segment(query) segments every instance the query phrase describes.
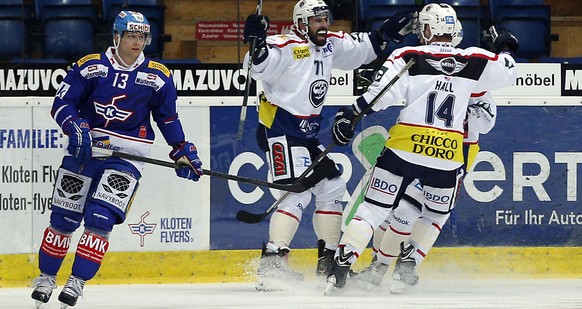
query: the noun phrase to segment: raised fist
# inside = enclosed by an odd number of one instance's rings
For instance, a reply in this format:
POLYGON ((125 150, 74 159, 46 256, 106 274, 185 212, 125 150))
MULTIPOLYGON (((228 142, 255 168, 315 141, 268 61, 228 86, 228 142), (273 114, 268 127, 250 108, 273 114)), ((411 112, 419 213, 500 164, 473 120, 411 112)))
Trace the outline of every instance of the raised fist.
POLYGON ((518 40, 509 30, 502 28, 497 29, 495 26, 491 26, 488 30, 492 40, 496 53, 507 52, 516 53, 519 48, 519 44, 518 40))
POLYGON ((387 42, 392 41, 396 43, 401 43, 404 38, 407 34, 411 33, 413 29, 412 22, 413 24, 414 15, 413 17, 414 12, 400 12, 386 19, 382 25, 378 30, 381 34, 383 42, 387 42))
POLYGON ((254 38, 261 40, 265 40, 267 35, 267 31, 269 27, 269 17, 262 15, 252 14, 247 17, 245 22, 243 34, 243 42, 246 43, 250 41, 254 38))

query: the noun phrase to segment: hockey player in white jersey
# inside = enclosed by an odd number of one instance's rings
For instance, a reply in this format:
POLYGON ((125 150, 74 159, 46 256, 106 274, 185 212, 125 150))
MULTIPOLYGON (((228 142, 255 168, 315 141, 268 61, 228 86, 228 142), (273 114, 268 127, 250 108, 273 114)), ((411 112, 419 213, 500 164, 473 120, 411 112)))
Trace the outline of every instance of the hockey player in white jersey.
MULTIPOLYGON (((422 193, 422 185, 416 178, 408 187, 397 205, 392 211, 389 216, 374 232, 372 241, 373 245, 373 258, 371 264, 353 278, 362 282, 365 289, 380 285, 390 264, 398 257, 393 275, 394 279, 391 289, 391 293, 402 293, 405 288, 418 282, 417 269, 431 249, 450 215, 436 216, 424 207, 424 197, 422 193), (401 256, 402 251, 410 254, 401 256), (414 251, 408 248, 414 246, 414 251), (402 248, 400 243, 405 243, 402 248)), ((478 143, 479 135, 488 133, 494 126, 497 112, 495 102, 489 93, 473 95, 469 103, 467 114, 467 127, 463 144, 466 162, 459 171, 461 173, 460 182, 471 171, 479 149, 478 143)))
POLYGON ((34 280, 32 297, 40 305, 48 302, 56 285, 56 276, 69 249, 72 234, 84 222, 84 231, 77 246, 71 274, 58 297, 63 307, 74 306, 82 294, 85 283, 95 276, 109 247, 109 236, 114 226, 124 222, 139 184, 143 163, 113 157, 92 158, 92 146, 144 156, 148 156, 154 140, 154 133, 150 118, 155 121, 165 140, 172 148, 169 157, 184 167, 176 170, 177 176, 197 181, 202 174, 201 162, 194 144, 186 141, 182 126, 177 112, 177 93, 169 70, 164 65, 144 57, 143 50, 151 40, 150 24, 141 13, 132 11, 121 11, 114 21, 113 30, 113 46, 103 53, 87 55, 75 62, 57 90, 50 114, 68 137, 67 154, 62 160, 55 183, 51 206, 50 225, 46 228, 40 247, 38 259, 41 275, 34 280))
MULTIPOLYGON (((388 41, 400 41, 404 35, 411 31, 410 23, 412 18, 410 14, 387 20, 379 30, 367 33, 328 32, 330 10, 323 0, 301 0, 296 3, 293 13, 293 27, 289 34, 265 37, 269 18, 259 15, 251 15, 246 19, 244 37, 246 41, 256 39, 257 48, 253 51, 251 76, 262 82, 264 90, 259 109, 259 126, 257 130, 257 140, 261 149, 265 151, 273 181, 280 183, 293 183, 310 165, 312 160, 322 152, 323 147, 317 138, 322 118, 320 114, 329 88, 332 68, 351 70, 374 60, 381 51, 382 45, 388 41)), ((314 173, 308 178, 311 187, 303 193, 292 193, 285 198, 271 218, 268 243, 264 243, 258 273, 259 280, 258 289, 270 289, 267 283, 270 279, 289 280, 303 280, 303 274, 295 272, 288 267, 286 262, 289 248, 301 221, 304 210, 315 195, 315 209, 313 223, 320 251, 316 273, 325 277, 338 244, 341 226, 342 206, 346 185, 333 161, 328 156, 314 169, 314 173)), ((248 53, 245 62, 249 59, 248 53)))
POLYGON ((444 223, 454 205, 459 185, 460 171, 464 161, 463 148, 464 122, 471 94, 509 86, 514 82, 517 73, 514 59, 509 53, 516 50, 518 43, 514 36, 507 32, 499 34, 496 38, 497 54, 475 47, 464 49, 454 48, 451 43, 456 17, 454 9, 446 4, 427 4, 419 13, 418 25, 422 46, 401 48, 394 51, 389 57, 366 92, 356 100, 351 109, 343 108, 337 113, 332 132, 335 140, 347 145, 353 136, 351 120, 369 104, 384 87, 411 58, 417 62, 373 106, 371 113, 388 108, 402 98, 407 101, 401 110, 396 124, 392 126, 382 154, 377 158, 364 199, 342 237, 327 281, 326 294, 345 285, 350 266, 356 261, 367 245, 375 228, 382 223, 402 197, 408 185, 417 179, 422 183, 422 192, 424 199, 424 207, 436 216, 435 221, 444 223))
MULTIPOLYGON (((416 249, 411 255, 417 265, 412 264, 410 258, 397 260, 396 267, 400 272, 408 268, 413 275, 408 276, 408 284, 398 279, 405 276, 396 271, 394 275, 398 278, 393 282, 392 293, 402 292, 405 287, 418 281, 414 271, 425 258, 444 226, 430 220, 430 214, 424 217, 422 184, 416 180, 411 183, 398 203, 398 207, 394 208, 388 217, 374 232, 372 240, 372 259, 371 264, 358 274, 351 277, 362 283, 361 286, 367 289, 380 285, 394 256, 385 252, 399 252, 400 243, 405 242, 414 245, 416 249), (426 236, 433 240, 431 244, 426 242, 426 236), (421 228, 420 224, 429 225, 429 228, 421 228), (419 219, 419 226, 413 229, 419 219)), ((487 134, 494 126, 497 112, 495 102, 489 93, 483 94, 472 94, 469 104, 464 140, 463 142, 465 162, 463 166, 461 181, 472 168, 472 165, 479 150, 478 140, 480 134, 487 134)), ((457 19, 451 44, 455 47, 462 41, 463 35, 462 24, 457 19)))

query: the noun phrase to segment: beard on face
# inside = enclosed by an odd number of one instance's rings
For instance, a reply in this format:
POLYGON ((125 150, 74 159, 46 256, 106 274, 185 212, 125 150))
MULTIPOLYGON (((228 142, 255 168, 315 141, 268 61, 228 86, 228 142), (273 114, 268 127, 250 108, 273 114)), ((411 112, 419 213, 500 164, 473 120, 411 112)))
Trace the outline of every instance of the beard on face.
POLYGON ((320 46, 324 46, 326 43, 326 39, 327 29, 320 29, 316 31, 310 31, 309 30, 308 35, 310 39, 315 45, 320 46), (317 35, 318 33, 322 35, 323 36, 319 36, 317 35))

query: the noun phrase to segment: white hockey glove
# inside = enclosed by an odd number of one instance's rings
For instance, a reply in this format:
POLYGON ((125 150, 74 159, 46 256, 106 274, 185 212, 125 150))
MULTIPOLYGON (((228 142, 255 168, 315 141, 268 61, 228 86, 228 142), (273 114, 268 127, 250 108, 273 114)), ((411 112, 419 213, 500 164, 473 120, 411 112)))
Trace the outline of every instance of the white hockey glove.
POLYGON ((468 121, 469 131, 482 134, 488 133, 493 127, 495 123, 496 111, 495 106, 487 102, 483 101, 476 101, 468 106, 468 121))

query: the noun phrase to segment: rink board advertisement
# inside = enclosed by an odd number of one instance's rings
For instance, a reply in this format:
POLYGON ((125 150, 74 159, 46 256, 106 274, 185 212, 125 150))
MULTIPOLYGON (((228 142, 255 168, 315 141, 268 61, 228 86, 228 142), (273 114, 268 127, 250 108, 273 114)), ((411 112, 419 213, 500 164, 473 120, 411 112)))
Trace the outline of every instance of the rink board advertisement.
MULTIPOLYGON (((474 172, 467 177, 458 205, 438 240, 438 246, 582 246, 582 210, 579 202, 582 197, 578 184, 580 177, 577 168, 582 161, 582 153, 579 148, 579 120, 582 115, 580 108, 568 106, 540 107, 517 107, 499 106, 497 125, 490 133, 481 137, 481 150, 474 172)), ((242 208, 254 213, 263 213, 276 199, 269 190, 248 185, 234 185, 230 187, 231 195, 225 195, 220 187, 221 180, 211 179, 211 247, 217 249, 258 248, 268 237, 268 219, 258 224, 246 224, 238 222, 234 218, 237 211, 242 208)), ((357 146, 335 147, 331 154, 342 167, 348 181, 345 201, 360 193, 362 177, 372 162, 368 153, 378 153, 383 145, 382 135, 386 134, 385 126, 394 122, 398 108, 364 117, 356 133, 357 146)), ((212 169, 222 169, 230 166, 231 172, 250 178, 267 178, 267 166, 264 154, 254 145, 239 148, 221 142, 236 131, 235 121, 231 127, 224 127, 224 131, 211 131, 212 157, 219 159, 212 161, 212 169)), ((293 242, 294 247, 314 247, 316 240, 311 221, 311 215, 304 215, 297 235, 293 242)), ((238 108, 211 108, 211 122, 220 122, 229 118, 237 119, 238 108)), ((330 122, 323 125, 321 142, 326 146, 330 141, 330 122)), ((323 116, 330 120, 338 107, 326 107, 323 116)), ((256 121, 256 113, 249 113, 247 121, 256 121)), ((307 213, 313 213, 314 201, 306 208, 307 213)))
MULTIPOLYGON (((50 203, 53 196, 53 186, 62 157, 65 153, 66 140, 60 130, 49 115, 50 107, 46 98, 41 98, 42 104, 24 104, 11 103, 10 106, 0 108, 0 233, 2 237, 0 253, 28 253, 37 252, 44 230, 48 225, 50 213, 50 203)), ((168 168, 148 165, 144 168, 138 191, 127 218, 124 223, 115 227, 110 239, 110 251, 155 251, 200 250, 208 249, 209 237, 209 183, 207 178, 195 184, 190 181, 176 177, 174 171, 168 168)), ((202 144, 208 143, 208 126, 194 124, 208 122, 208 107, 191 107, 181 111, 181 116, 193 121, 183 124, 187 132, 196 132, 198 142, 202 144)), ((158 138, 153 148, 152 156, 168 161, 169 146, 165 145, 162 138, 158 138)), ((209 153, 201 153, 202 160, 208 160, 209 153)), ((74 234, 79 236, 82 231, 82 227, 74 234)), ((78 236, 73 238, 73 242, 78 241, 78 236)))
MULTIPOLYGON (((582 89, 582 67, 555 64, 521 65, 517 85, 494 93, 499 104, 497 126, 481 139, 481 152, 474 172, 467 177, 458 205, 437 242, 437 246, 582 246, 578 166, 582 159, 579 143, 580 96, 582 89)), ((42 233, 48 223, 53 183, 63 154, 66 139, 49 115, 52 96, 66 69, 66 65, 43 65, 46 67, 0 68, 0 232, 3 236, 0 254, 37 252, 42 233)), ((235 220, 235 213, 241 209, 261 213, 274 203, 277 191, 205 175, 198 184, 177 178, 172 170, 165 167, 146 165, 136 198, 126 221, 115 227, 111 237, 110 251, 176 251, 218 249, 258 249, 268 238, 268 219, 258 224, 246 224, 235 220)), ((255 179, 267 180, 267 163, 255 140, 257 114, 254 105, 249 105, 243 140, 236 141, 239 120, 243 71, 236 65, 187 65, 173 67, 174 79, 180 94, 178 105, 188 139, 196 143, 205 168, 255 179)), ((342 168, 349 187, 343 199, 349 204, 362 191, 366 173, 383 145, 387 128, 394 123, 399 107, 368 116, 359 124, 353 144, 345 147, 335 147, 331 155, 342 168)), ((330 128, 335 110, 354 101, 353 72, 335 72, 325 109, 319 138, 324 146, 331 142, 330 128)), ((308 206, 292 246, 296 248, 314 248, 316 243, 311 221, 314 204, 308 206)), ((150 156, 167 161, 169 148, 159 134, 150 156)), ((256 92, 253 83, 251 103, 256 92)))

